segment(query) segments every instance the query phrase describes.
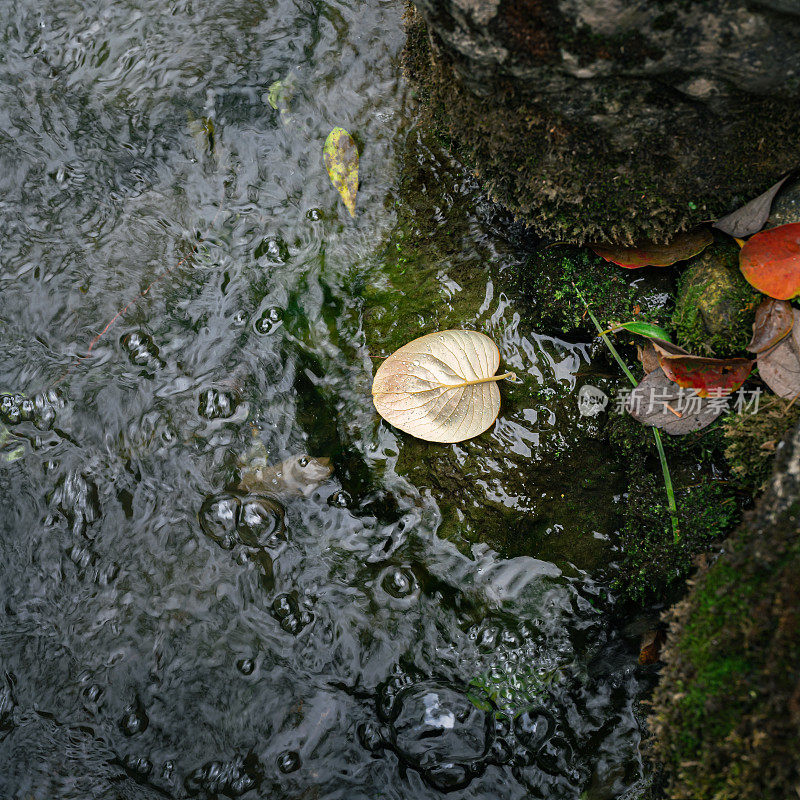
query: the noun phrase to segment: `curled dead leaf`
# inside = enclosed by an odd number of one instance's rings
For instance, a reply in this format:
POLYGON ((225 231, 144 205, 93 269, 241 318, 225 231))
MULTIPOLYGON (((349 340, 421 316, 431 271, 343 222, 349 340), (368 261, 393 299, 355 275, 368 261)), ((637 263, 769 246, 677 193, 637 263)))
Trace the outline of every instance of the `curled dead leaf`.
POLYGON ((682 387, 696 389, 699 397, 725 397, 738 389, 750 373, 754 362, 749 359, 740 358, 728 359, 716 359, 675 352, 675 346, 671 345, 668 350, 662 343, 653 341, 654 347, 659 363, 667 378, 682 387))
POLYGON ((713 236, 709 228, 699 228, 692 231, 677 234, 670 243, 662 245, 644 242, 628 247, 605 244, 594 244, 589 246, 595 253, 608 261, 629 269, 634 269, 650 266, 667 266, 690 258, 702 252, 713 240, 713 236))
POLYGON ((652 342, 647 342, 643 345, 637 345, 637 356, 642 365, 646 375, 647 374, 660 367, 659 361, 652 342))
POLYGON ((658 629, 648 631, 642 636, 638 661, 640 665, 649 665, 657 663, 660 659, 661 648, 666 641, 666 635, 665 631, 658 629))
POLYGON ((687 395, 686 390, 667 378, 663 370, 659 367, 648 374, 631 392, 626 403, 626 409, 635 419, 645 425, 654 426, 672 435, 684 435, 701 429, 709 425, 727 409, 726 398, 704 398, 694 395, 687 395))
POLYGON ((760 352, 757 357, 757 363, 760 376, 771 390, 779 396, 785 398, 793 398, 800 394, 800 310, 793 308, 793 326, 790 334, 786 336, 770 349, 760 352))
POLYGON ((765 298, 757 309, 753 326, 753 335, 746 349, 754 353, 760 353, 772 347, 789 334, 793 327, 794 321, 793 309, 788 301, 765 298))
POLYGON ((761 230, 767 221, 769 216, 773 201, 778 192, 786 181, 791 176, 791 172, 763 193, 735 211, 719 219, 713 227, 735 238, 741 238, 750 236, 761 230))
POLYGON ((497 381, 515 377, 512 372, 496 375, 500 357, 498 348, 488 337, 478 332, 465 330, 448 330, 423 336, 405 345, 387 358, 377 370, 372 387, 373 402, 379 414, 392 425, 420 439, 444 443, 453 443, 474 437, 488 429, 499 415, 500 397, 497 381))
POLYGON ((772 298, 783 300, 789 300, 800 294, 800 223, 792 223, 757 233, 748 240, 741 249, 739 256, 741 271, 745 278, 755 289, 772 298))

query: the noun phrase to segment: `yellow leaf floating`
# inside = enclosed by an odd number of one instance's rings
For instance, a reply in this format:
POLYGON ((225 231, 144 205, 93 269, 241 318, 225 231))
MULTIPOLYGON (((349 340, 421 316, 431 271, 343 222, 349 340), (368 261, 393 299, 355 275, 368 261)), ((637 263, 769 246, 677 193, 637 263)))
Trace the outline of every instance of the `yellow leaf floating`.
POLYGON ((329 134, 325 143, 323 154, 325 165, 332 183, 340 194, 344 203, 352 217, 355 217, 355 204, 358 187, 358 173, 359 153, 355 142, 350 134, 344 128, 336 127, 329 134))
POLYGON ((373 401, 378 412, 385 420, 401 430, 423 440, 444 443, 458 442, 480 435, 493 424, 500 411, 500 395, 497 382, 507 378, 515 379, 514 373, 495 374, 499 365, 500 356, 498 348, 490 338, 478 332, 466 330, 447 330, 422 336, 403 346, 384 361, 376 372, 372 389, 373 401))

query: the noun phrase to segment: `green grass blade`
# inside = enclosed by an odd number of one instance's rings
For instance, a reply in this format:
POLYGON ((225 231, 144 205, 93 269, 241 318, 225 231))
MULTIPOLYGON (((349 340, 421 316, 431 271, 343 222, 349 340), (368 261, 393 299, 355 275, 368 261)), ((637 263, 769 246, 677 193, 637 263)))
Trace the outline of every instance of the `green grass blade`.
MULTIPOLYGON (((657 449, 661 464, 673 532, 674 542, 678 542, 680 538, 677 509, 673 486, 660 432, 655 426, 653 431, 657 449)), ((584 305, 595 327, 614 358, 629 380, 634 387, 638 385, 635 378, 611 342, 604 330, 591 310, 587 302, 578 288, 573 284, 574 288, 584 305)))

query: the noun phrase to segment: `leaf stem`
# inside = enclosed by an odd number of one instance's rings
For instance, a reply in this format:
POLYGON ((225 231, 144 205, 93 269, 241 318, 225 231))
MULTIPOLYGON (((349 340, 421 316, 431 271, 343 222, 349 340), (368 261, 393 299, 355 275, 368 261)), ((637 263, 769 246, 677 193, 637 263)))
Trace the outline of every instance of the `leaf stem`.
POLYGON ((466 381, 463 383, 454 385, 446 388, 459 388, 463 386, 467 386, 499 381, 505 379, 509 379, 516 380, 516 374, 512 372, 508 372, 500 375, 496 375, 471 381, 466 381))
MULTIPOLYGON (((653 432, 660 461, 668 502, 668 506, 673 532, 673 539, 676 544, 680 539, 680 534, 677 509, 673 486, 660 432, 657 428, 653 427, 653 432)), ((638 386, 637 381, 613 345, 594 315, 578 287, 573 282, 573 287, 584 305, 591 319, 609 350, 633 386, 638 386)))

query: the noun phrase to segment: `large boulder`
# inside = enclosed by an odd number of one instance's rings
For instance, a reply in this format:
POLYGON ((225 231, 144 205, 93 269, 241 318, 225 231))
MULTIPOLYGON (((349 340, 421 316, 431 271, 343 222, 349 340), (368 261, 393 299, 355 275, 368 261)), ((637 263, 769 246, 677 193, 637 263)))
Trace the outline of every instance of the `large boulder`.
POLYGON ((784 0, 415 0, 417 10, 409 12, 405 65, 443 135, 478 173, 493 196, 541 233, 580 242, 590 239, 630 240, 642 236, 663 240, 679 230, 729 211, 741 201, 759 193, 800 160, 800 2, 784 0))
POLYGON ((685 800, 722 800, 748 798, 779 800, 800 796, 800 538, 800 427, 796 427, 782 442, 772 482, 754 510, 727 543, 717 561, 699 576, 687 597, 669 613, 670 634, 664 658, 667 663, 653 700, 652 726, 655 732, 656 754, 663 761, 670 783, 668 797, 685 800))

